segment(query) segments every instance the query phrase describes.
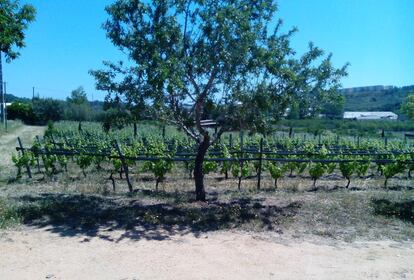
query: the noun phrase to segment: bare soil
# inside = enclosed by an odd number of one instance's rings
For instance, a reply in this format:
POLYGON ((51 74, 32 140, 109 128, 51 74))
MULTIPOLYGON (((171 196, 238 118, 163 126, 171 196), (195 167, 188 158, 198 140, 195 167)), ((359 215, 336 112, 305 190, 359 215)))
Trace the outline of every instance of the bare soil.
POLYGON ((414 279, 414 252, 412 243, 399 243, 387 241, 343 243, 330 244, 323 240, 303 240, 287 239, 274 234, 256 234, 234 231, 220 231, 208 234, 175 236, 163 241, 119 239, 126 232, 113 232, 111 236, 114 241, 82 236, 72 237, 59 236, 45 229, 22 228, 21 230, 4 233, 0 240, 0 274, 2 279, 250 279, 405 279, 414 279))

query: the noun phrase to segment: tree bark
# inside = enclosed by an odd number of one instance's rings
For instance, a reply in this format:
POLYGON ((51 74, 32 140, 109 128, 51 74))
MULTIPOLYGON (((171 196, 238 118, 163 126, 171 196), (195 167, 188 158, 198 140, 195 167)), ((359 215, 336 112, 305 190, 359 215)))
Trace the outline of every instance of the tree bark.
POLYGON ((210 145, 210 138, 207 132, 204 136, 203 141, 199 144, 197 154, 195 159, 194 176, 195 184, 196 196, 196 200, 199 201, 205 201, 206 199, 206 195, 204 185, 204 179, 203 164, 205 156, 210 145))
POLYGON ((137 125, 134 121, 133 126, 134 134, 134 138, 138 137, 137 136, 137 125))

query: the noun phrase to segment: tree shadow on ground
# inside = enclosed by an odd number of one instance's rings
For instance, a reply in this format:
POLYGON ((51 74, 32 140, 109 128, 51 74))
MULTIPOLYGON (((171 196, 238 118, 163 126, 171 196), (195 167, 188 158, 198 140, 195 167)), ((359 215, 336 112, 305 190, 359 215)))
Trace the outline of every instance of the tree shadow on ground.
POLYGON ((221 229, 239 228, 245 225, 253 225, 255 229, 273 230, 280 232, 283 224, 297 214, 301 206, 301 202, 295 202, 283 207, 279 207, 275 205, 265 205, 262 200, 247 198, 238 199, 227 202, 220 202, 215 199, 208 203, 190 203, 160 202, 156 200, 119 197, 110 197, 76 194, 43 194, 39 196, 24 196, 17 199, 21 202, 17 210, 24 224, 39 228, 45 228, 50 231, 66 237, 83 236, 87 242, 91 236, 117 242, 124 239, 138 240, 142 239, 153 240, 164 240, 174 235, 181 235, 191 233, 197 236, 203 232, 213 231, 221 229), (110 233, 121 229, 122 235, 116 238, 110 233))
POLYGON ((384 216, 389 217, 395 217, 403 221, 410 222, 414 225, 414 200, 407 201, 401 202, 394 202, 387 199, 373 199, 372 202, 374 209, 375 214, 384 216))

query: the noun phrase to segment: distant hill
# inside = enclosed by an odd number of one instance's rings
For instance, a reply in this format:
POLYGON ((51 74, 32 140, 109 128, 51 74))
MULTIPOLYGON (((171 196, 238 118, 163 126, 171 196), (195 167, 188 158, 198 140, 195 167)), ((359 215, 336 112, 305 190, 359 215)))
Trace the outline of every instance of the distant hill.
POLYGON ((401 104, 406 98, 410 94, 414 94, 414 85, 402 87, 382 86, 362 87, 350 89, 342 89, 341 91, 345 97, 345 111, 389 111, 398 112, 400 108, 401 104))
MULTIPOLYGON (((25 98, 23 98, 15 96, 11 94, 5 94, 5 98, 7 103, 18 102, 29 102, 30 100, 31 99, 25 98)), ((0 102, 2 102, 1 97, 0 98, 0 102)))
MULTIPOLYGON (((6 97, 6 101, 7 103, 18 102, 31 102, 31 99, 29 98, 22 97, 18 97, 14 95, 10 94, 6 94, 5 97, 6 97)), ((89 101, 90 104, 93 109, 103 109, 103 105, 104 103, 105 102, 96 100, 94 101, 89 101)), ((1 96, 0 98, 0 103, 1 101, 1 96)))

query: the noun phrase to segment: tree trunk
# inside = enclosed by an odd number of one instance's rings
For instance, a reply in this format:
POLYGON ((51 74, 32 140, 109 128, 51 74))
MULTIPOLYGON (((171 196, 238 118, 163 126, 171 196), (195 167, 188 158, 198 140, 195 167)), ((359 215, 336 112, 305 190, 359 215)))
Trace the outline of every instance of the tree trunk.
POLYGON ((194 176, 195 183, 196 199, 198 201, 205 201, 206 197, 204 185, 204 179, 203 164, 206 153, 210 145, 210 138, 208 134, 205 134, 204 137, 203 141, 199 144, 197 154, 195 159, 194 176))
POLYGON ((158 192, 158 186, 161 180, 159 179, 161 178, 156 178, 156 180, 155 191, 158 192))
POLYGON ((347 182, 346 188, 348 188, 350 184, 350 178, 347 178, 348 181, 347 182))
POLYGON ((134 137, 135 139, 137 136, 137 124, 135 123, 133 123, 134 137))
POLYGON ((113 172, 111 172, 111 174, 109 178, 109 180, 111 180, 113 188, 113 192, 117 191, 116 190, 115 180, 114 180, 113 176, 113 172))

